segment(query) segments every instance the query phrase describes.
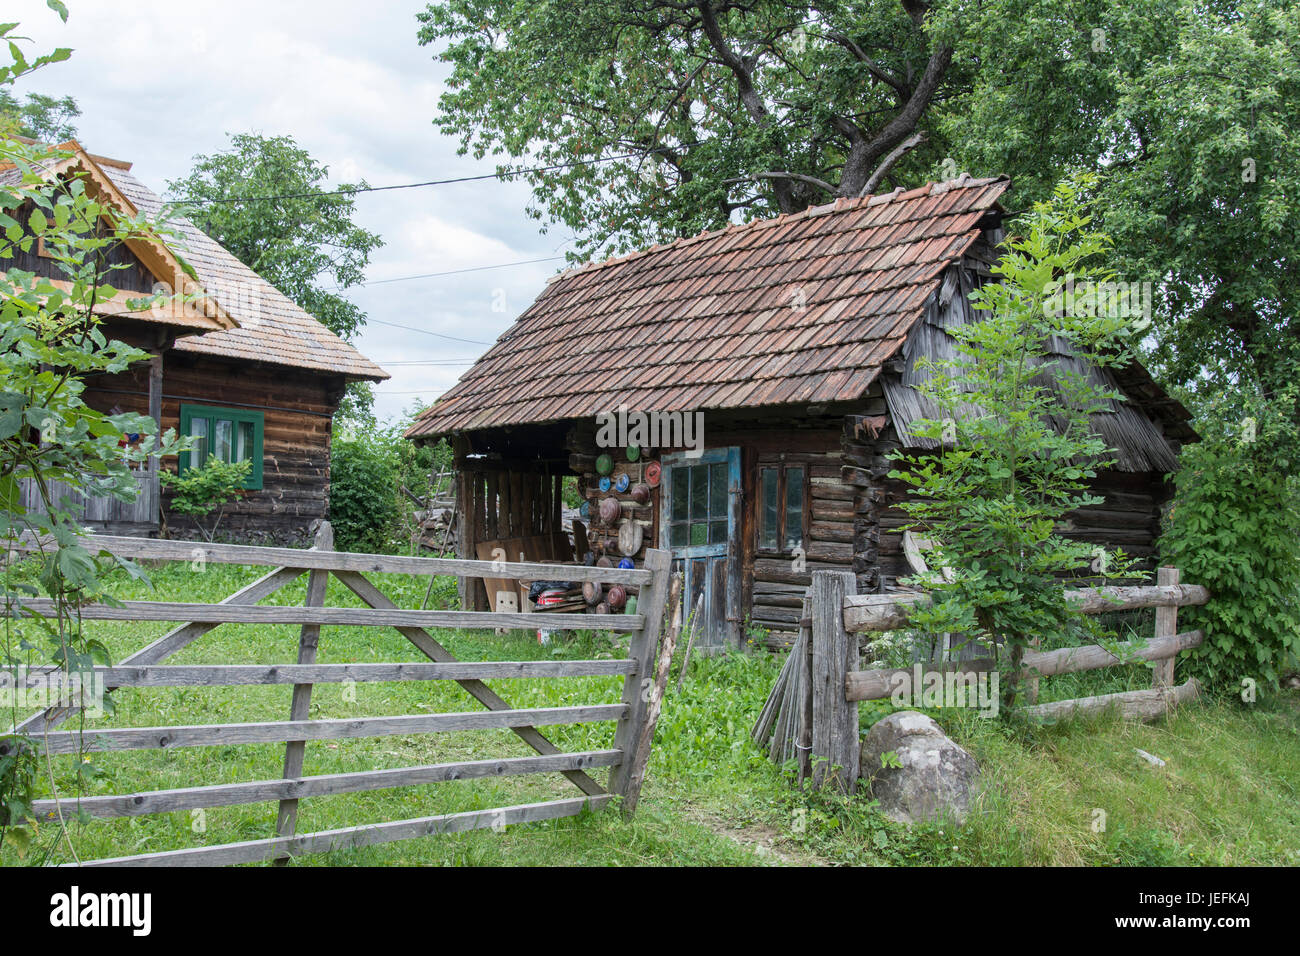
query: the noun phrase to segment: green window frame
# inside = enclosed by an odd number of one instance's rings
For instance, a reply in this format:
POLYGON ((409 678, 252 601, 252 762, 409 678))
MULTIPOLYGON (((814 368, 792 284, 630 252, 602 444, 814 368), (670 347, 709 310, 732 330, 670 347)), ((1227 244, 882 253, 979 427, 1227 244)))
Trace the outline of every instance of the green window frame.
POLYGON ((242 487, 248 490, 260 490, 263 486, 264 417, 262 412, 202 405, 182 404, 180 410, 180 432, 182 436, 192 436, 198 439, 193 449, 179 455, 178 473, 183 474, 187 469, 205 462, 211 453, 227 463, 251 459, 253 465, 242 487))

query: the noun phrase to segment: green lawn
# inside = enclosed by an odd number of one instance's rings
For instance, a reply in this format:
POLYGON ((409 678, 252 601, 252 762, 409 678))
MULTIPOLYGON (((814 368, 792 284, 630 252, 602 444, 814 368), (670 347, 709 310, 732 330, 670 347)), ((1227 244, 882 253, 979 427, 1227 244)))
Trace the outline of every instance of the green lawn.
MULTIPOLYGON (((1300 702, 1294 692, 1262 698, 1255 706, 1200 701, 1158 725, 1130 725, 1109 718, 1027 731, 953 710, 933 715, 979 760, 985 784, 978 808, 964 828, 936 824, 907 829, 883 820, 865 795, 852 798, 800 793, 749 741, 748 732, 779 668, 779 659, 760 653, 692 661, 681 692, 670 686, 640 809, 631 824, 608 811, 547 823, 422 839, 300 859, 294 865, 453 864, 519 865, 1026 864, 1300 864, 1300 702), (1136 757, 1138 747, 1167 761, 1160 769, 1136 757)), ((207 809, 201 822, 185 812, 123 820, 71 822, 65 839, 54 825, 42 825, 36 849, 21 861, 9 847, 0 856, 5 865, 72 860, 97 858, 274 836, 275 803, 207 809)), ((451 783, 303 800, 298 832, 579 795, 562 776, 553 774, 451 783)), ((283 744, 94 754, 88 793, 119 793, 279 777, 283 744)), ((292 689, 285 687, 148 689, 116 693, 116 712, 85 728, 285 719, 292 689)), ((317 774, 532 753, 507 730, 308 743, 305 773, 317 774)), ((313 718, 482 709, 454 683, 357 684, 353 702, 342 685, 317 685, 313 695, 313 718)), ((542 647, 530 633, 442 632, 435 635, 463 660, 623 656, 613 637, 582 633, 542 647)), ((292 662, 296 658, 297 628, 225 624, 170 659, 170 663, 292 662)), ((150 570, 152 585, 115 576, 116 592, 123 599, 216 601, 263 573, 265 569, 171 565, 150 570)), ((618 701, 621 679, 598 678, 493 681, 491 686, 518 707, 618 701)), ((423 660, 395 630, 325 627, 318 652, 321 662, 423 660)), ((1137 667, 1043 681, 1043 700, 1149 684, 1149 670, 1137 667)), ((168 624, 88 623, 117 661, 168 629, 168 624)), ((612 724, 544 728, 563 750, 610 747, 612 724)), ((402 607, 419 607, 428 579, 376 575, 372 578, 402 607)), ((49 761, 62 798, 76 808, 76 757, 49 761)), ((265 603, 302 603, 305 577, 265 603)), ((327 603, 355 607, 352 595, 332 580, 327 603)), ((864 706, 864 723, 888 709, 864 706)))

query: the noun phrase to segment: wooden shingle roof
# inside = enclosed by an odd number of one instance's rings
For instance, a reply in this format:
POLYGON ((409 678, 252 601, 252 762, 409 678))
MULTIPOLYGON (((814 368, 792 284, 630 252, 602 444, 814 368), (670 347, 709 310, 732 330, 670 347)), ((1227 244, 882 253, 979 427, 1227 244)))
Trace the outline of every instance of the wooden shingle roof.
MULTIPOLYGON (((178 352, 279 365, 341 375, 351 380, 385 380, 389 374, 335 334, 187 219, 176 217, 167 221, 183 235, 184 247, 180 251, 196 273, 200 285, 215 292, 239 324, 238 328, 176 339, 173 349, 178 352)), ((155 218, 162 209, 163 199, 133 176, 125 164, 104 164, 101 168, 140 211, 155 218)))
POLYGON ((835 203, 780 217, 730 227, 561 273, 462 378, 406 432, 409 438, 423 438, 493 427, 589 417, 625 405, 631 410, 667 412, 854 400, 863 396, 887 360, 897 353, 948 265, 959 259, 982 232, 980 223, 1009 185, 1006 179, 963 179, 835 203))

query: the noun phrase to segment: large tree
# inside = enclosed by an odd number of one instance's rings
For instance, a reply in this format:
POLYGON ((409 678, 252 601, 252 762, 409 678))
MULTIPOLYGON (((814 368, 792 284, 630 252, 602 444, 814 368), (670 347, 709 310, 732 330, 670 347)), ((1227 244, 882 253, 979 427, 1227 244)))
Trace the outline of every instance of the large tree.
MULTIPOLYGON (((542 165, 556 168, 526 175, 537 191, 535 213, 578 229, 584 250, 626 248, 723 224, 734 214, 763 217, 873 190, 903 155, 923 144, 926 132, 919 124, 928 110, 961 88, 963 71, 952 66, 954 30, 922 0, 871 2, 755 0, 743 3, 708 0, 587 0, 577 3, 503 3, 496 0, 450 0, 419 13, 421 44, 438 44, 439 56, 454 66, 436 123, 477 156, 505 154, 508 168, 542 165)), ((929 144, 929 159, 945 154, 929 144)))
POLYGON ((453 68, 435 122, 476 156, 500 155, 503 169, 552 167, 524 174, 535 189, 532 214, 578 231, 582 254, 617 251, 720 226, 734 216, 768 216, 845 196, 969 172, 1013 176, 1012 211, 1048 197, 1054 184, 1076 169, 1102 174, 1095 215, 1116 244, 1114 261, 1123 280, 1152 282, 1158 293, 1154 358, 1169 380, 1186 386, 1189 397, 1208 386, 1272 394, 1300 370, 1300 275, 1300 4, 1295 0, 863 0, 585 0, 565 4, 451 0, 422 12, 419 40, 453 68))
POLYGON ((325 279, 341 290, 362 282, 371 253, 383 244, 381 237, 355 224, 355 198, 348 190, 366 187, 366 183, 328 185, 328 168, 315 160, 289 136, 230 135, 231 149, 197 157, 188 176, 167 183, 170 196, 182 204, 185 214, 238 258, 342 338, 351 339, 365 323, 365 315, 354 303, 322 285, 325 279))

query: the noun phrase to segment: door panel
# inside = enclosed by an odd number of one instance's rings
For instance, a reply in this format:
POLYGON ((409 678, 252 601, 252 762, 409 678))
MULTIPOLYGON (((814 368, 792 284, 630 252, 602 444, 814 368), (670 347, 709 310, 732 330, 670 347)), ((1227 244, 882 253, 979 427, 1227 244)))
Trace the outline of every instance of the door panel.
POLYGON ((684 574, 682 621, 699 607, 694 623, 696 645, 724 646, 733 629, 739 600, 728 588, 729 570, 739 566, 740 452, 738 448, 711 449, 691 458, 683 453, 662 456, 664 493, 661 497, 661 546, 672 552, 674 569, 684 574))

